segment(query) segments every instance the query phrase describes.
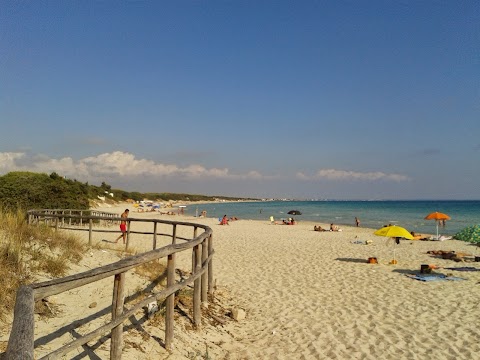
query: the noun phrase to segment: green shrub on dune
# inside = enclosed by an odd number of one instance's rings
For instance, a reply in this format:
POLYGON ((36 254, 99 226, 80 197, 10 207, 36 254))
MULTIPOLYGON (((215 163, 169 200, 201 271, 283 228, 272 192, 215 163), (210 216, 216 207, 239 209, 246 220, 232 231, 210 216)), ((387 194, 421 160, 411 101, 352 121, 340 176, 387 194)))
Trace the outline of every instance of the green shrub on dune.
POLYGON ((66 179, 53 172, 51 175, 29 172, 11 172, 3 176, 0 176, 0 205, 5 209, 30 209, 34 208, 38 209, 42 208, 89 209, 89 185, 81 183, 75 180, 66 179))

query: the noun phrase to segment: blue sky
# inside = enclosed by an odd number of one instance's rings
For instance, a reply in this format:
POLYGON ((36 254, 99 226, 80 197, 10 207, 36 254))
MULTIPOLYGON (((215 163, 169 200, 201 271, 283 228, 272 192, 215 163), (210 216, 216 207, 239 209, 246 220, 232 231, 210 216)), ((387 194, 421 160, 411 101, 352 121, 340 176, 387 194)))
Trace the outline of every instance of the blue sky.
POLYGON ((3 1, 0 11, 0 174, 22 170, 60 174, 97 185, 104 181, 117 188, 133 191, 176 192, 268 198, 389 199, 480 199, 480 6, 478 1, 197 1, 147 2, 85 1, 3 1))

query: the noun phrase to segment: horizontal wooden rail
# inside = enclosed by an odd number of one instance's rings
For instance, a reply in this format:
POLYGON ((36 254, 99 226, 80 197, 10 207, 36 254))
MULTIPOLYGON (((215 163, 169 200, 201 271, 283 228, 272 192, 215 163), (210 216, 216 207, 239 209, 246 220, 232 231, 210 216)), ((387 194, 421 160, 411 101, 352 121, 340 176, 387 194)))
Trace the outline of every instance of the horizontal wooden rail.
POLYGON ((93 223, 104 220, 133 222, 145 222, 154 224, 154 232, 132 232, 128 225, 127 246, 129 234, 153 234, 153 249, 144 253, 128 257, 117 262, 84 272, 66 277, 20 287, 17 293, 13 322, 5 358, 9 360, 34 359, 34 321, 33 310, 35 301, 111 277, 115 277, 112 307, 112 318, 110 322, 46 355, 41 359, 53 359, 63 356, 72 350, 110 331, 112 336, 110 355, 112 359, 121 357, 122 347, 121 335, 124 322, 132 315, 151 302, 166 299, 167 313, 165 324, 165 347, 170 350, 173 337, 173 310, 175 293, 194 283, 194 294, 193 315, 195 326, 199 327, 201 314, 200 301, 208 301, 205 295, 207 291, 211 294, 213 288, 212 261, 214 252, 212 244, 212 231, 210 227, 201 224, 155 219, 136 219, 132 218, 122 219, 114 214, 102 213, 98 216, 83 216, 82 211, 70 209, 44 209, 27 211, 30 224, 53 221, 56 230, 61 222, 73 219, 81 224, 89 224, 89 229, 81 228, 62 227, 63 230, 89 230, 89 243, 93 232, 105 232, 109 230, 94 228, 93 223), (162 258, 168 258, 167 269, 168 276, 167 288, 152 295, 136 304, 130 309, 124 310, 123 284, 126 272, 145 263, 162 258), (196 259, 191 276, 178 282, 174 281, 175 267, 175 253, 192 250, 192 258, 196 259), (179 226, 194 228, 192 238, 177 237, 177 230, 179 226), (156 235, 171 237, 172 244, 156 249, 156 235), (157 233, 157 227, 158 223, 172 225, 172 234, 157 233), (202 233, 197 235, 197 228, 203 229, 202 233), (178 239, 186 242, 177 243, 178 239), (75 211, 81 215, 71 214, 75 211))

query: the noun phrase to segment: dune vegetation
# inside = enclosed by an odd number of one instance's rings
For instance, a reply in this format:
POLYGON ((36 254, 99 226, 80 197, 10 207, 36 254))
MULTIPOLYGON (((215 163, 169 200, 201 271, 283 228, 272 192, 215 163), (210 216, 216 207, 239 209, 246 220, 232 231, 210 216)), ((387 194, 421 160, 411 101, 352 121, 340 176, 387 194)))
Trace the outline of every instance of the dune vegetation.
POLYGON ((0 295, 3 305, 0 309, 0 322, 5 322, 7 314, 11 313, 14 305, 16 291, 20 285, 33 282, 40 276, 51 278, 64 276, 67 272, 69 263, 80 260, 85 249, 85 245, 78 240, 73 234, 61 231, 56 232, 53 228, 44 225, 34 226, 28 226, 24 211, 18 210, 14 211, 10 210, 0 209, 0 295))

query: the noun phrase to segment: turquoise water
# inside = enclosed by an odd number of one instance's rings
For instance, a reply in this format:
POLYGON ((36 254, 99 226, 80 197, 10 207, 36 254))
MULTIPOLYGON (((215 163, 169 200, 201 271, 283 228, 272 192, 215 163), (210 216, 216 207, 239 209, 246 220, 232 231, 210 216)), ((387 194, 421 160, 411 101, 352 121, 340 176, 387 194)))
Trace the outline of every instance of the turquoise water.
POLYGON ((439 234, 452 235, 467 226, 480 223, 480 201, 272 201, 270 202, 250 202, 216 203, 196 205, 190 205, 187 210, 189 214, 195 215, 198 208, 198 215, 203 210, 207 210, 207 216, 221 218, 225 213, 228 217, 235 216, 241 219, 248 219, 269 221, 269 217, 273 215, 276 220, 291 217, 286 213, 291 210, 299 210, 303 214, 295 217, 298 221, 310 221, 325 224, 333 223, 341 225, 354 225, 354 217, 359 217, 362 227, 379 228, 387 224, 394 224, 404 227, 410 231, 436 234, 436 223, 432 220, 424 220, 425 216, 432 212, 436 211, 448 214, 451 218, 446 224, 445 228, 439 227, 439 234))

